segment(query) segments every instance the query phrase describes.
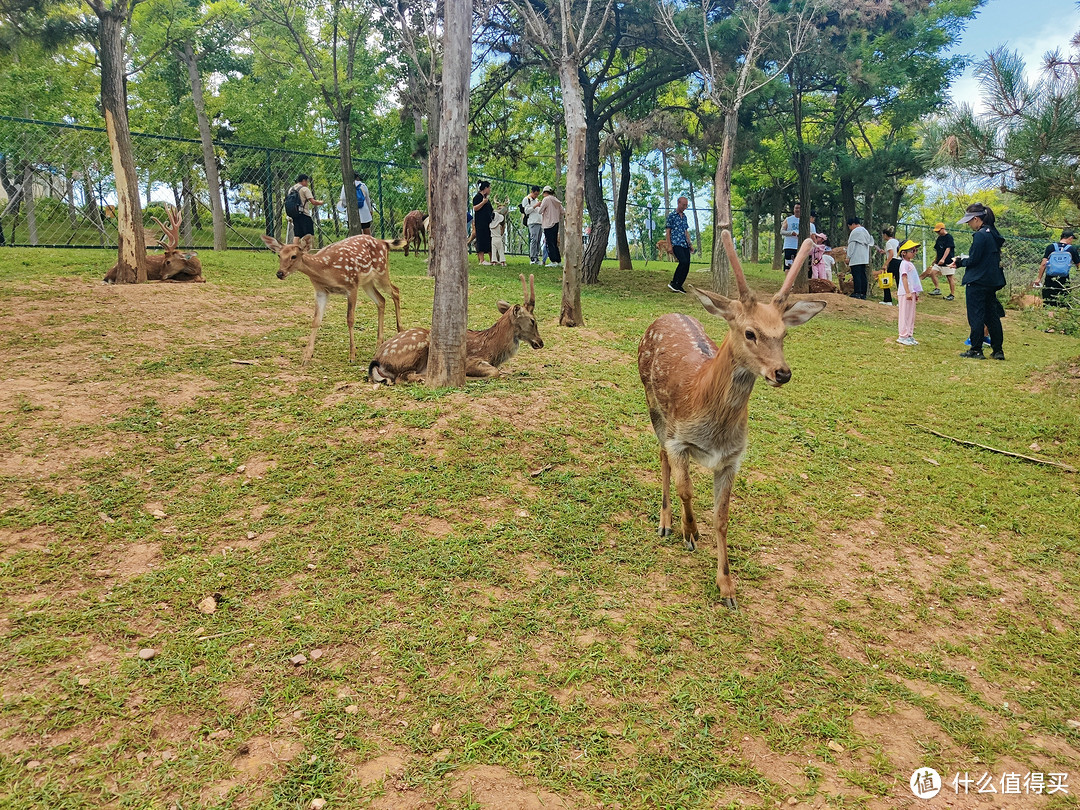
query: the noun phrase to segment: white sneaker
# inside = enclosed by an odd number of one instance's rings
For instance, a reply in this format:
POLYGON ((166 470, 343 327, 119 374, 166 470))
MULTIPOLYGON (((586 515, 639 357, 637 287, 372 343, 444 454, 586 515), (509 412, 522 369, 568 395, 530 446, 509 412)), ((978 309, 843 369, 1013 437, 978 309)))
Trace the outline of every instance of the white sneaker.
POLYGON ((893 306, 893 302, 880 301, 879 303, 882 305, 891 306, 893 306))
POLYGON ((478 263, 482 266, 490 266, 493 264, 492 263, 488 261, 485 261, 478 263))

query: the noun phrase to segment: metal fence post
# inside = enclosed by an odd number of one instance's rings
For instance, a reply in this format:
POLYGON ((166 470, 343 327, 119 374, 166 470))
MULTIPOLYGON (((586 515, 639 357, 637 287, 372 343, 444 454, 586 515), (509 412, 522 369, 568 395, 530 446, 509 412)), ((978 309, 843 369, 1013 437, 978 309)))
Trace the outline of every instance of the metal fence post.
POLYGON ((380 219, 380 238, 386 239, 385 219, 386 220, 383 204, 382 164, 377 165, 377 177, 380 219))

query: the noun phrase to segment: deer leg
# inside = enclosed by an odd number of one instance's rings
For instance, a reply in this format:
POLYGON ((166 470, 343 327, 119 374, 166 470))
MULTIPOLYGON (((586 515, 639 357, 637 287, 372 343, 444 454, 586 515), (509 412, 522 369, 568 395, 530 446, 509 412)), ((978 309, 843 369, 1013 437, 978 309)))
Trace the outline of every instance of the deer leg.
POLYGON ((375 303, 378 312, 377 331, 377 348, 382 345, 383 341, 384 314, 385 306, 385 299, 381 293, 376 289, 374 285, 370 285, 364 288, 366 295, 375 303))
POLYGON ((662 504, 659 534, 662 537, 670 536, 672 532, 672 520, 670 494, 670 488, 671 468, 666 450, 661 443, 660 448, 660 455, 662 478, 662 504))
POLYGON ((354 289, 349 292, 348 297, 347 320, 349 340, 349 360, 350 364, 355 363, 355 350, 354 333, 355 313, 357 298, 357 291, 354 289))
POLYGON ((315 308, 312 327, 307 347, 304 353, 302 364, 307 365, 312 360, 316 334, 321 324, 329 296, 327 291, 316 290, 315 297, 315 308))
POLYGON ((488 362, 482 359, 474 357, 467 357, 465 366, 466 376, 474 378, 486 378, 497 377, 501 375, 499 369, 488 362))
POLYGON ((400 316, 400 291, 389 279, 388 274, 380 285, 382 293, 391 297, 394 303, 396 323, 396 329, 399 334, 402 330, 400 316))
POLYGON ((714 471, 714 521, 716 529, 718 563, 716 581, 724 606, 733 610, 737 609, 734 580, 730 573, 727 545, 730 497, 736 470, 733 466, 714 471))
POLYGON ((671 476, 682 505, 682 513, 681 517, 682 531, 686 548, 691 551, 695 550, 699 534, 692 508, 692 488, 689 471, 689 456, 686 452, 675 454, 674 458, 670 459, 671 476))

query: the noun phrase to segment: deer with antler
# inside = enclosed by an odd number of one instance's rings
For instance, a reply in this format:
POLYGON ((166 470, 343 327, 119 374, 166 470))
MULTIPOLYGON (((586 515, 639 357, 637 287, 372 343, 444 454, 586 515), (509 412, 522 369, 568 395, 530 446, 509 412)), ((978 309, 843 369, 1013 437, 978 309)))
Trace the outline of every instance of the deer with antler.
MULTIPOLYGON (((543 348, 544 342, 540 336, 534 312, 535 306, 534 276, 530 275, 527 288, 524 275, 519 275, 523 288, 523 305, 512 305, 502 300, 497 303, 501 316, 492 327, 482 331, 468 330, 466 341, 466 376, 476 378, 495 377, 500 376, 499 366, 515 355, 522 340, 526 341, 535 349, 543 348)), ((369 366, 369 381, 391 384, 399 381, 422 382, 426 373, 430 330, 426 328, 414 328, 401 333, 381 346, 369 366)))
POLYGON ((699 321, 682 313, 662 316, 649 326, 639 344, 638 364, 653 428, 660 446, 662 501, 659 532, 662 537, 672 534, 671 480, 682 503, 681 528, 687 548, 693 551, 699 532, 693 513, 689 465, 690 459, 713 472, 714 518, 718 555, 716 582, 725 606, 736 609, 735 587, 728 560, 727 537, 731 488, 747 446, 749 398, 758 376, 774 387, 781 387, 793 377, 782 350, 787 328, 805 323, 825 308, 825 301, 789 300, 789 293, 813 246, 809 239, 803 243, 779 291, 767 302, 761 302, 747 285, 729 230, 721 236, 739 291, 739 299, 730 299, 713 292, 688 286, 707 311, 728 321, 729 330, 719 347, 709 338, 699 321))
POLYGON ((349 363, 355 362, 354 324, 356 302, 360 288, 375 303, 378 313, 377 346, 383 343, 385 295, 392 297, 395 309, 396 331, 401 332, 400 307, 400 291, 390 280, 388 265, 388 249, 402 249, 405 244, 403 239, 388 241, 362 234, 349 237, 311 253, 312 237, 308 235, 285 246, 273 237, 262 235, 262 241, 280 257, 277 278, 284 279, 296 270, 308 276, 314 286, 316 303, 311 333, 303 358, 303 364, 307 365, 312 358, 316 338, 330 294, 342 294, 348 298, 347 321, 349 336, 349 363))
MULTIPOLYGON (((147 280, 180 283, 204 283, 200 261, 194 252, 183 253, 179 249, 179 235, 181 220, 179 212, 173 207, 168 207, 169 228, 156 218, 152 217, 164 234, 164 238, 161 243, 165 251, 161 254, 154 254, 146 256, 147 268, 147 280)), ((105 283, 115 283, 119 264, 115 264, 108 272, 104 279, 105 283)))

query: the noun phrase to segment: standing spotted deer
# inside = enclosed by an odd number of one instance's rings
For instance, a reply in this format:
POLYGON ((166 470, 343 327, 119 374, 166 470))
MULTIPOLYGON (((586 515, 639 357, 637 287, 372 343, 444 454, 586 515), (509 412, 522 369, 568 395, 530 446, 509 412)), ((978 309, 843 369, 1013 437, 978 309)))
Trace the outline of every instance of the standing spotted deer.
POLYGON ((718 552, 717 584, 725 607, 737 608, 734 580, 730 573, 726 541, 732 484, 747 446, 748 400, 758 376, 775 388, 786 384, 793 376, 783 354, 783 343, 788 327, 803 324, 826 307, 823 301, 788 301, 789 293, 813 246, 809 239, 803 243, 779 291, 767 302, 760 302, 746 282, 729 230, 721 236, 740 292, 737 300, 689 286, 708 312, 727 320, 730 329, 718 348, 696 319, 680 314, 663 315, 648 327, 639 345, 638 364, 653 428, 659 442, 662 479, 661 537, 672 534, 671 480, 682 503, 682 532, 688 549, 693 550, 700 535, 693 514, 689 463, 691 459, 713 472, 714 518, 718 552))
MULTIPOLYGON (((146 256, 147 270, 147 280, 180 283, 204 283, 200 261, 194 252, 184 253, 179 250, 179 234, 181 219, 179 212, 174 207, 168 207, 169 226, 167 227, 155 217, 151 217, 165 235, 162 244, 165 251, 161 254, 151 254, 146 256)), ((104 279, 105 283, 115 283, 119 264, 115 264, 108 272, 104 279)))
MULTIPOLYGON (((520 275, 524 300, 522 305, 512 305, 504 301, 496 303, 501 316, 492 327, 482 331, 468 330, 466 341, 466 376, 476 378, 500 376, 499 366, 515 355, 522 340, 526 341, 535 349, 543 348, 544 343, 539 334, 534 312, 535 306, 534 277, 530 275, 527 288, 524 275, 520 275)), ((369 366, 370 381, 392 384, 398 381, 419 382, 425 377, 428 358, 430 329, 414 328, 399 334, 380 347, 369 366)))
POLYGON ((311 253, 312 237, 307 235, 292 244, 284 245, 273 237, 262 235, 262 241, 279 256, 278 279, 284 279, 295 271, 300 271, 309 277, 315 289, 315 309, 312 329, 303 359, 305 366, 312 359, 316 334, 321 323, 330 294, 343 294, 348 298, 347 320, 350 346, 349 361, 355 362, 354 324, 357 295, 360 288, 375 303, 378 313, 377 346, 383 343, 385 295, 390 295, 394 302, 397 333, 401 331, 399 289, 389 281, 388 252, 390 248, 399 249, 405 246, 403 240, 380 240, 367 235, 352 236, 311 253))

